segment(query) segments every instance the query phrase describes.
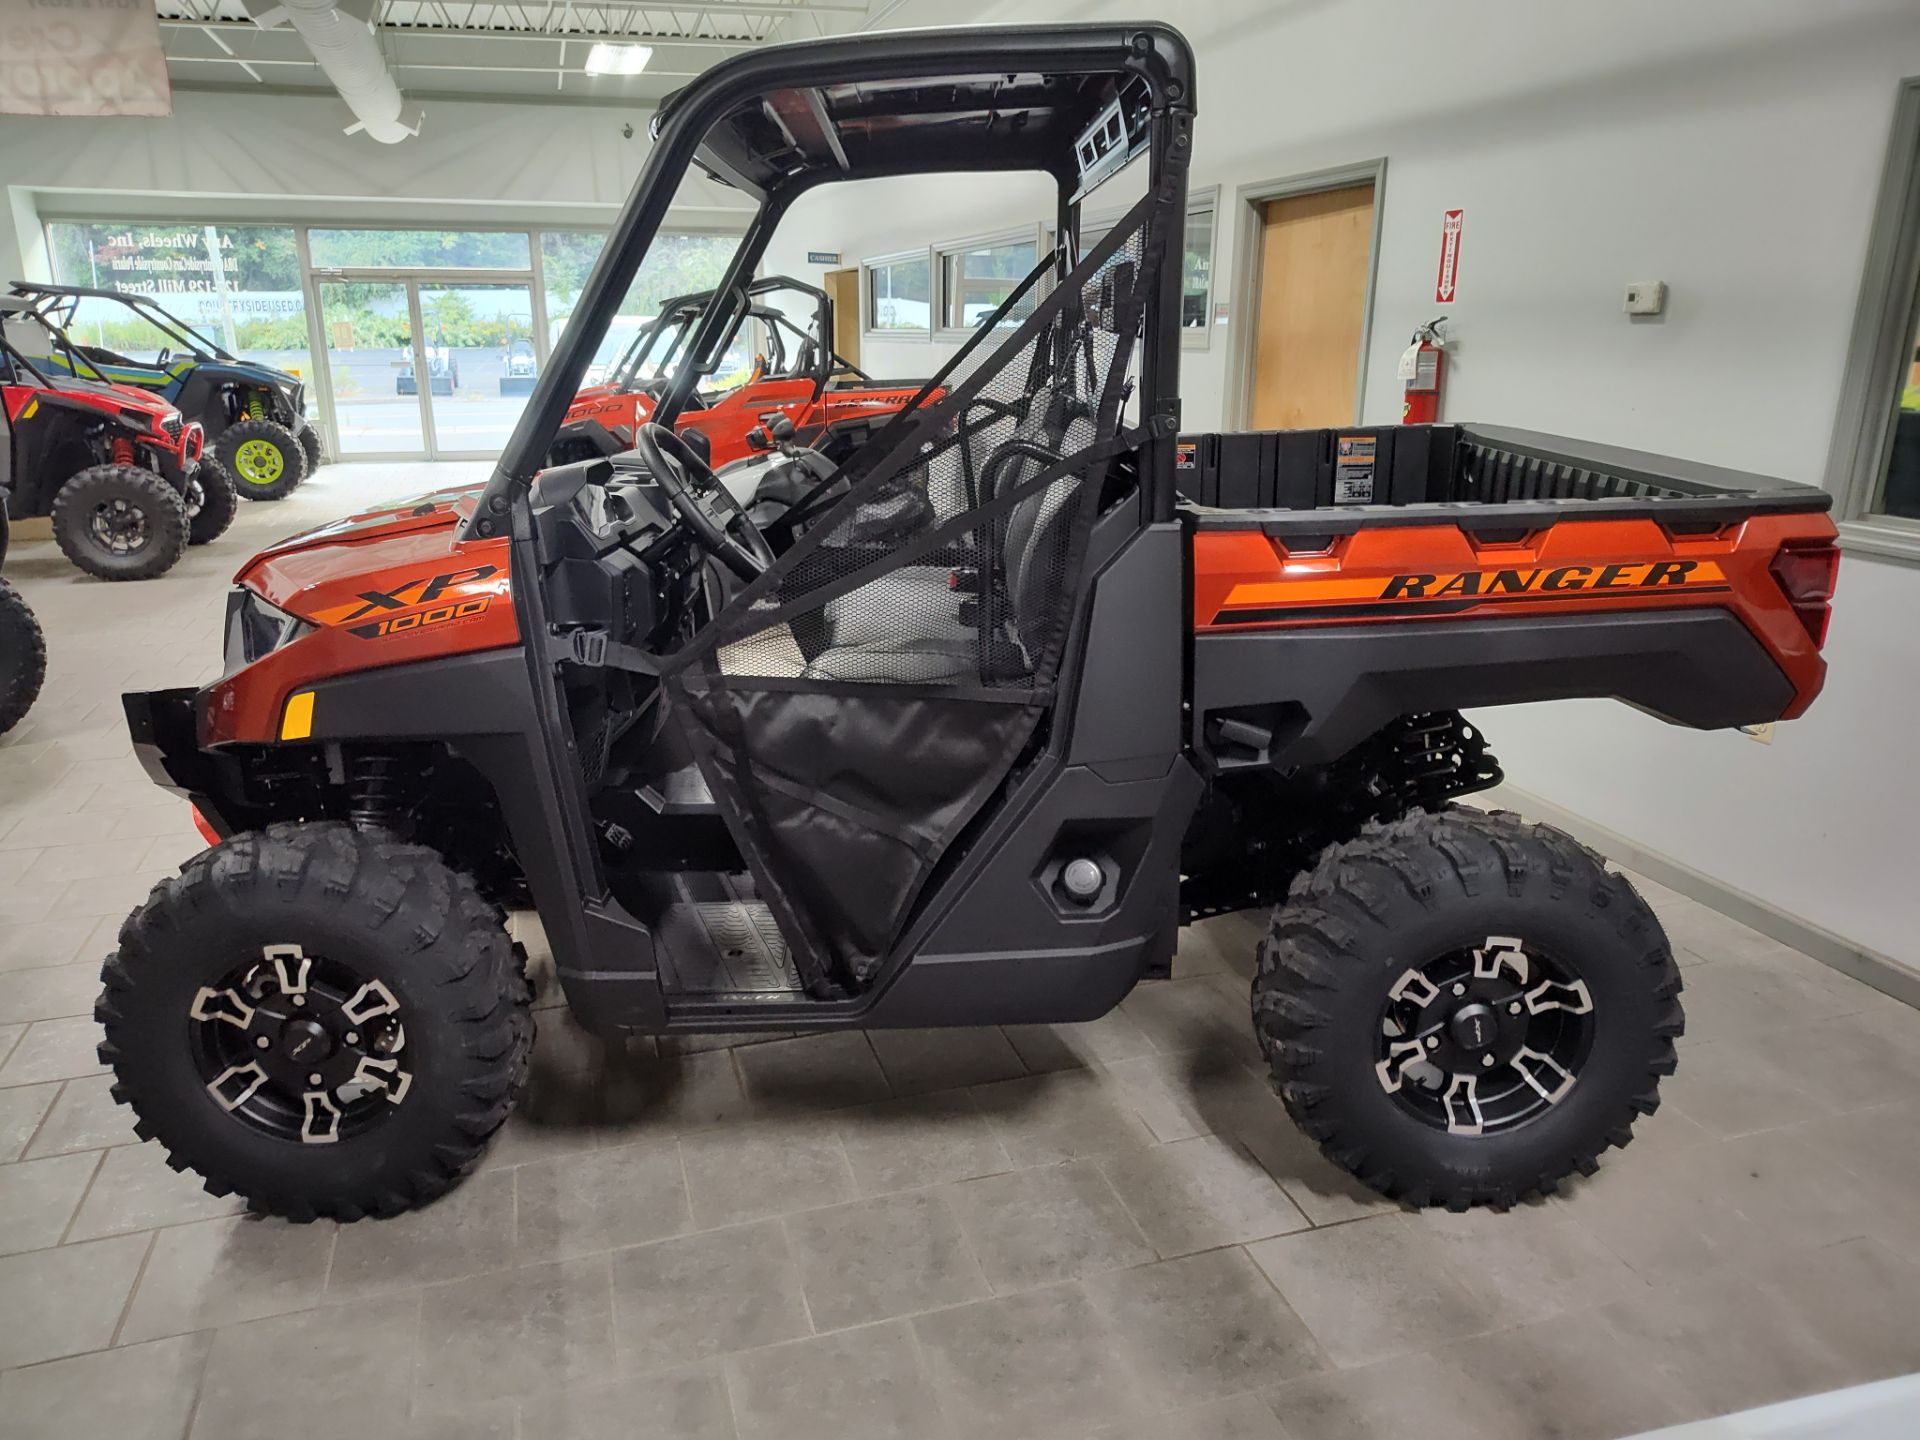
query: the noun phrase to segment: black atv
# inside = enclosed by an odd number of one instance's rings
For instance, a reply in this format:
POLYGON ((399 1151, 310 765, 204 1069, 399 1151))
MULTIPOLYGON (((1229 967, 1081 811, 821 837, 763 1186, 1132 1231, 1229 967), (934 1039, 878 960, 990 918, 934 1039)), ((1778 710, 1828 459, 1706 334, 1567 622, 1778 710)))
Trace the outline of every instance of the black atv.
MULTIPOLYGON (((38 695, 45 676, 46 654, 43 634, 34 615, 22 596, 0 577, 0 736, 9 732, 25 717, 38 695)), ((9 525, 4 497, 0 495, 0 564, 4 564, 9 538, 9 525)))
MULTIPOLYGON (((148 361, 96 346, 77 346, 82 372, 155 392, 203 426, 209 455, 234 481, 238 494, 254 500, 281 500, 324 463, 320 437, 304 413, 304 382, 290 373, 240 359, 145 296, 81 287, 14 281, 11 292, 58 327, 71 333, 82 300, 101 300, 119 304, 169 342, 148 361)), ((68 369, 68 358, 56 355, 54 365, 68 369)))

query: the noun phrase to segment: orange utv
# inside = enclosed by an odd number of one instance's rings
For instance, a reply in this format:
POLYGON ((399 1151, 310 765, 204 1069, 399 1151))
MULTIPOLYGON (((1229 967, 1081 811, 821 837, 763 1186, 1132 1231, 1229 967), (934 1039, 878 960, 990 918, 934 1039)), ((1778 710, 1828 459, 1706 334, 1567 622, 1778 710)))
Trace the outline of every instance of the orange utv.
POLYGON ((1164 24, 1097 24, 828 38, 725 60, 662 105, 637 187, 490 483, 299 535, 254 557, 232 593, 220 680, 124 697, 135 746, 155 781, 192 801, 213 842, 130 916, 104 972, 102 1056, 140 1129, 214 1189, 291 1218, 386 1216, 433 1199, 475 1161, 523 1084, 534 1021, 509 909, 537 909, 567 1004, 604 1035, 1067 1023, 1092 1020, 1171 967, 1184 923, 1232 909, 1270 909, 1247 989, 1248 1019, 1281 1104, 1332 1159, 1381 1192, 1419 1204, 1504 1206, 1588 1170, 1656 1106, 1682 1028, 1681 976, 1658 920, 1626 879, 1554 828, 1460 803, 1502 778, 1479 722, 1506 703, 1611 696, 1678 725, 1714 729, 1796 717, 1817 697, 1837 550, 1820 490, 1586 443, 1479 425, 1182 436, 1179 393, 1182 240, 1197 81, 1184 39, 1164 24), (758 472, 720 476, 681 430, 701 376, 717 373, 745 286, 794 199, 840 181, 946 172, 1041 172, 1057 182, 1056 246, 911 401, 837 464, 771 428, 758 472), (691 166, 733 185, 757 208, 729 270, 617 453, 547 464, 583 373, 691 166), (1141 198, 1092 245, 1079 243, 1082 204, 1129 163, 1141 198))

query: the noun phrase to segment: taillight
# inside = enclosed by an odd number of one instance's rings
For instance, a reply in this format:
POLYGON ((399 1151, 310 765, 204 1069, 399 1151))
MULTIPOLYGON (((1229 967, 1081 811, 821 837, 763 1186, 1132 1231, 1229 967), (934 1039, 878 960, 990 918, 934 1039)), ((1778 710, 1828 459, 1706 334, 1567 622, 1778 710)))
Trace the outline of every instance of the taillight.
POLYGON ((1791 542, 1777 550, 1769 569, 1818 649, 1824 646, 1840 556, 1837 546, 1831 541, 1791 542))

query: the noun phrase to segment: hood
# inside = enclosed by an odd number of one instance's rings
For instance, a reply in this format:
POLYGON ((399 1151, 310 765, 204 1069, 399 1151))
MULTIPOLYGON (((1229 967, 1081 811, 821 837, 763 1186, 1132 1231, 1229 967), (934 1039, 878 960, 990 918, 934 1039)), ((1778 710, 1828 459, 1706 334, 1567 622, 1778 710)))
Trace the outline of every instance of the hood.
POLYGON ((112 383, 60 371, 48 375, 55 393, 106 406, 139 411, 157 421, 178 413, 177 407, 154 392, 130 384, 112 383))
POLYGON ((372 590, 393 595, 413 581, 483 563, 493 564, 505 575, 505 541, 497 540, 467 544, 455 539, 459 525, 473 512, 481 486, 439 491, 379 509, 370 510, 282 540, 255 555, 235 576, 235 582, 255 591, 275 607, 318 624, 340 604, 372 590), (468 551, 488 550, 485 561, 468 560, 468 551))

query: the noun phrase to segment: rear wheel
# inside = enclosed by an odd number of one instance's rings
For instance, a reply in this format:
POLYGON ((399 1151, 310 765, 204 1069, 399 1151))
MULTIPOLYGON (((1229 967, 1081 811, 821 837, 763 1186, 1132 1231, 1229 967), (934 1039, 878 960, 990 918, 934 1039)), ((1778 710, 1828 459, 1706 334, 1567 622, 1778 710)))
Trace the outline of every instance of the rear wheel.
POLYGON ((215 457, 207 454, 202 460, 189 484, 185 500, 189 521, 189 544, 195 546, 207 544, 226 532, 235 518, 238 506, 238 495, 233 481, 215 457))
POLYGON ((135 1110, 139 1135, 160 1140, 174 1168, 196 1170, 212 1194, 241 1193, 253 1209, 301 1220, 390 1215, 431 1200, 452 1185, 505 1119, 524 1073, 530 1033, 517 957, 494 908, 433 853, 332 823, 281 825, 237 836, 195 858, 129 918, 105 967, 96 1017, 107 1034, 99 1055, 115 1072, 114 1097, 135 1110))
POLYGON ((306 424, 298 432, 298 438, 306 460, 306 473, 309 478, 320 468, 324 461, 321 442, 318 432, 311 424, 306 424))
POLYGON ((171 569, 187 547, 189 524, 185 501, 160 475, 131 464, 106 464, 80 471, 61 486, 54 499, 51 514, 53 534, 62 552, 83 572, 108 580, 153 579, 171 569))
POLYGON ((36 618, 22 597, 4 580, 0 578, 0 735, 7 733, 24 717, 37 697, 45 676, 46 655, 43 635, 36 618))
POLYGON ((245 419, 224 430, 214 445, 215 456, 223 468, 233 477, 240 496, 256 500, 279 500, 291 493, 307 475, 306 453, 300 441, 286 427, 265 419, 245 419))
POLYGON ((1634 1119, 1658 1108, 1658 1080, 1675 1069, 1674 1039, 1683 1029, 1680 976, 1658 922, 1631 886, 1568 836, 1510 815, 1454 810, 1400 819, 1328 851, 1274 914, 1253 985, 1254 1025, 1289 1113, 1333 1160, 1387 1196, 1459 1209, 1482 1203, 1510 1205, 1530 1193, 1550 1191, 1573 1170, 1591 1174, 1606 1147, 1630 1143, 1634 1119))

